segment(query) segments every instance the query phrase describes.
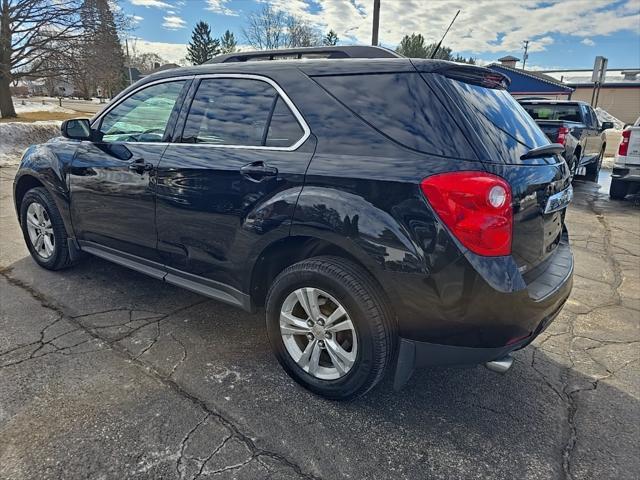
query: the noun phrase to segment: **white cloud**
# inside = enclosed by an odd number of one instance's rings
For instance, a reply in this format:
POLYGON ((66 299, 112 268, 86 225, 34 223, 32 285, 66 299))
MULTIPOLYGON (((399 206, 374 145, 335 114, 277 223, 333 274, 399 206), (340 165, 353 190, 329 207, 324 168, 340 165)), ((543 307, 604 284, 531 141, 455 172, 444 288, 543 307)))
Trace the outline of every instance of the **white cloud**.
POLYGON ((129 15, 129 17, 134 26, 135 25, 139 24, 143 19, 144 21, 144 17, 137 15, 129 15))
POLYGON ((129 0, 134 5, 139 6, 143 6, 148 8, 151 7, 164 9, 173 7, 169 4, 161 0, 129 0))
POLYGON ((587 46, 594 46, 595 44, 595 42, 589 38, 586 38, 579 42, 587 46))
POLYGON ((180 17, 176 15, 168 15, 163 17, 164 22, 162 24, 163 27, 170 30, 175 30, 187 27, 186 26, 186 21, 180 17))
POLYGON ((183 44, 156 42, 149 41, 138 38, 131 40, 132 48, 135 48, 136 53, 142 54, 143 53, 155 53, 164 59, 171 63, 180 63, 186 57, 187 51, 187 45, 183 44))
POLYGON ((212 11, 212 12, 224 15, 231 16, 239 16, 238 12, 235 11, 227 7, 228 0, 206 0, 207 5, 206 10, 212 11))
MULTIPOLYGON (((428 42, 438 42, 457 10, 461 12, 445 40, 445 44, 455 51, 468 51, 488 57, 499 52, 521 52, 523 40, 530 40, 529 52, 543 51, 553 44, 555 34, 566 34, 577 37, 576 41, 623 30, 637 31, 640 20, 640 2, 633 0, 608 4, 604 2, 588 0, 524 0, 517 2, 489 0, 389 0, 381 2, 380 25, 380 39, 382 44, 392 47, 397 46, 403 36, 414 32, 423 34, 428 42)), ((348 43, 369 43, 371 39, 372 11, 373 2, 368 0, 270 0, 277 9, 308 19, 323 30, 335 29, 342 41, 348 43)))

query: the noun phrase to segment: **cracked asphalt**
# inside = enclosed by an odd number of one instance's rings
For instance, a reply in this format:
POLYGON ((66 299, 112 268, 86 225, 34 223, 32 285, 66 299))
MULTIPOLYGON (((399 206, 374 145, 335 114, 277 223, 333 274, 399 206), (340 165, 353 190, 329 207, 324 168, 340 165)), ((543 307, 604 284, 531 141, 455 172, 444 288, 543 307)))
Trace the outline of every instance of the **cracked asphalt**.
POLYGON ((283 372, 270 352, 262 314, 252 315, 95 258, 88 258, 76 267, 59 273, 42 270, 27 256, 10 197, 15 167, 0 169, 0 479, 193 479, 197 478, 280 479, 446 479, 450 478, 543 479, 637 479, 640 471, 640 200, 613 202, 593 183, 576 181, 576 197, 566 217, 576 259, 575 287, 568 303, 551 327, 528 348, 515 354, 514 368, 503 377, 480 367, 468 369, 441 368, 417 372, 403 392, 394 393, 389 379, 363 399, 341 404, 320 399, 298 387, 283 372))

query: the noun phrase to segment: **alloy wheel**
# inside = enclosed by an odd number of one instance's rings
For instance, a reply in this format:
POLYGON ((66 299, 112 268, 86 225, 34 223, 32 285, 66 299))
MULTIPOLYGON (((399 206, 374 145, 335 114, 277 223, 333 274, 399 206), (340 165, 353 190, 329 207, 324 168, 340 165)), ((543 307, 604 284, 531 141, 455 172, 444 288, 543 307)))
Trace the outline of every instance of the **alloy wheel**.
POLYGON ((345 308, 331 295, 317 288, 306 287, 297 289, 288 295, 282 305, 279 324, 282 340, 288 353, 301 369, 314 377, 324 380, 334 380, 342 377, 350 371, 356 361, 358 345, 355 327, 345 308))
POLYGON ((33 202, 28 206, 26 217, 27 227, 29 239, 34 250, 42 259, 49 259, 53 254, 55 250, 55 239, 51 220, 45 208, 39 202, 33 202))

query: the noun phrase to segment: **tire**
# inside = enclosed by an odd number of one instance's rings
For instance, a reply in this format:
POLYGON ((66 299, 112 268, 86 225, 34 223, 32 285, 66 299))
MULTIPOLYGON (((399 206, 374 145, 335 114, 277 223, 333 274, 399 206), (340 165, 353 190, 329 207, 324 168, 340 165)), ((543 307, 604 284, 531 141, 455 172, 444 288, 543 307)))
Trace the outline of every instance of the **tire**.
POLYGON ((572 160, 569 166, 571 177, 572 179, 575 178, 579 162, 579 158, 575 154, 572 156, 572 160))
POLYGON ((72 264, 68 247, 68 236, 60 214, 50 194, 45 188, 37 187, 28 191, 23 198, 20 209, 20 220, 24 238, 32 258, 42 267, 51 270, 58 270, 66 268, 72 264), (44 221, 35 229, 43 233, 41 242, 34 241, 29 229, 30 219, 40 218, 44 221), (34 217, 34 212, 41 212, 38 217, 34 217), (44 241, 46 236, 49 241, 44 241))
POLYGON ((293 380, 314 393, 332 400, 349 400, 363 395, 375 386, 384 376, 390 364, 397 339, 395 320, 388 301, 380 288, 367 272, 355 264, 343 258, 324 256, 305 260, 288 267, 276 277, 267 295, 266 308, 267 331, 272 348, 280 364, 293 380), (313 297, 317 298, 320 316, 312 329, 305 332, 304 323, 308 327, 312 317, 302 305, 299 294, 307 291, 308 306, 313 304, 313 297), (295 317, 295 334, 287 335, 280 329, 292 324, 285 320, 281 328, 281 314, 295 317), (291 354, 308 350, 313 345, 308 363, 301 356, 297 362, 291 354), (341 305, 346 313, 331 325, 331 313, 337 311, 341 305), (316 331, 322 323, 323 315, 327 323, 326 332, 316 331), (335 362, 337 342, 342 350, 335 362), (320 352, 313 368, 313 360, 316 349, 320 352), (349 354, 351 363, 339 361, 349 354), (322 340, 323 335, 329 335, 325 344, 322 340), (289 309, 294 303, 296 307, 288 313, 289 309), (332 334, 332 329, 342 329, 332 334), (346 328, 349 322, 353 329, 346 328), (298 326, 300 320, 303 327, 298 326))
POLYGON ((609 194, 611 199, 618 200, 623 200, 627 194, 629 190, 629 183, 622 180, 616 179, 612 179, 609 194))
POLYGON ((586 166, 586 170, 585 179, 589 181, 596 182, 597 184, 601 167, 604 154, 604 149, 602 149, 596 161, 586 166))

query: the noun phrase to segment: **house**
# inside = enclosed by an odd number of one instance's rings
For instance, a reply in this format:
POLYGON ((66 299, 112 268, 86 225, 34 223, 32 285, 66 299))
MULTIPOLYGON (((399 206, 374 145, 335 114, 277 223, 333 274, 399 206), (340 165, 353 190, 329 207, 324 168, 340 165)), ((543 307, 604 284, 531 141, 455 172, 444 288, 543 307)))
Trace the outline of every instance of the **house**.
POLYGON ((507 90, 516 98, 528 97, 532 96, 553 99, 565 100, 570 98, 574 89, 563 83, 548 75, 538 72, 516 68, 516 63, 520 60, 512 56, 506 56, 497 60, 501 63, 494 63, 487 66, 488 68, 506 75, 512 80, 507 90))

